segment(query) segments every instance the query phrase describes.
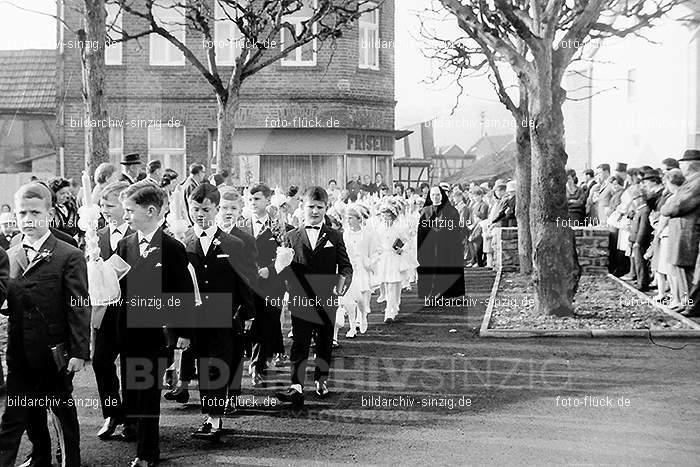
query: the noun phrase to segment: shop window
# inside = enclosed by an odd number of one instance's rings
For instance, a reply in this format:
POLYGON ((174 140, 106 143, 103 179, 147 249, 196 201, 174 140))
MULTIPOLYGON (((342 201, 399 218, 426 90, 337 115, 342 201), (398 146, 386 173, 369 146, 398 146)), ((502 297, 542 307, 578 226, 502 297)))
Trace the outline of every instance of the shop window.
MULTIPOLYGON (((363 13, 359 20, 359 67, 365 69, 370 69, 379 70, 379 49, 380 45, 379 32, 379 10, 375 9, 363 13)), ((365 8, 375 8, 376 4, 368 3, 362 6, 365 8)))
MULTIPOLYGON (((158 5, 154 4, 152 10, 157 23, 162 27, 166 29, 176 38, 184 44, 186 35, 184 10, 173 1, 169 3, 161 2, 158 5)), ((158 34, 152 34, 149 36, 150 50, 150 65, 163 66, 183 66, 185 62, 184 54, 172 43, 158 34)))

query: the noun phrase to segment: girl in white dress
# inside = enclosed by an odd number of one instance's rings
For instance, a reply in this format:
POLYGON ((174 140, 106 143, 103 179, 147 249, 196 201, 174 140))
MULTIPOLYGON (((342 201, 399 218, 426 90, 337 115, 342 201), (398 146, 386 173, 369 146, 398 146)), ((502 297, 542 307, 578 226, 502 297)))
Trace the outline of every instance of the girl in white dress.
POLYGON ((419 265, 417 258, 417 230, 420 213, 416 213, 410 212, 409 207, 404 201, 398 202, 399 210, 399 216, 396 223, 401 231, 401 238, 407 239, 403 254, 401 254, 400 268, 402 289, 412 290, 411 284, 417 280, 417 269, 419 265))
POLYGON ((378 285, 380 289, 380 295, 378 302, 386 301, 384 323, 389 324, 394 322, 399 312, 401 300, 402 278, 401 272, 402 262, 401 255, 405 253, 409 239, 396 221, 398 217, 397 208, 390 202, 385 202, 378 208, 380 220, 377 224, 376 236, 379 254, 373 277, 371 282, 378 285))
MULTIPOLYGON (((349 329, 346 335, 347 338, 355 338, 357 326, 363 335, 368 328, 367 317, 370 311, 370 275, 376 261, 376 244, 373 238, 362 225, 369 215, 369 211, 364 207, 354 204, 346 205, 344 210, 345 218, 345 228, 343 234, 343 238, 350 261, 353 267, 353 275, 351 284, 345 295, 341 299, 341 306, 348 317, 349 329)), ((335 338, 336 340, 339 326, 335 328, 335 338)), ((342 325, 344 319, 339 322, 342 325)))

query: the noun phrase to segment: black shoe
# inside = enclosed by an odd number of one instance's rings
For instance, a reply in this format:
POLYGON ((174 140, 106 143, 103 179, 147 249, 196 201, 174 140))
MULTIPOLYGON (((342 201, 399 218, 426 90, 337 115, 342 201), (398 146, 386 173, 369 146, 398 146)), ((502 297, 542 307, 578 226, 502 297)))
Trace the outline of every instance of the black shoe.
POLYGON ((137 458, 135 458, 130 465, 132 467, 151 467, 156 465, 156 461, 148 461, 143 459, 137 458))
POLYGON ((698 312, 693 312, 695 311, 689 309, 685 309, 685 310, 680 312, 681 315, 685 317, 691 318, 700 317, 700 313, 698 312))
POLYGON ((124 424, 118 436, 122 441, 135 441, 137 438, 137 432, 135 424, 124 424))
POLYGON ((106 440, 112 437, 116 429, 119 424, 115 417, 108 417, 101 428, 97 433, 97 437, 101 440, 106 440))
POLYGON ((304 397, 303 393, 296 390, 290 387, 285 391, 276 393, 276 397, 282 402, 287 402, 292 404, 296 406, 304 406, 304 397))
POLYGON ((315 394, 320 398, 327 398, 330 392, 327 386, 327 382, 323 381, 316 381, 316 389, 315 394))
POLYGON ((189 401, 189 393, 187 389, 177 388, 172 390, 165 393, 163 397, 169 401, 175 401, 179 403, 184 404, 189 401))
POLYGON ((202 439, 214 442, 220 441, 222 428, 220 421, 218 428, 214 428, 210 422, 206 421, 195 431, 190 436, 197 439, 202 439))

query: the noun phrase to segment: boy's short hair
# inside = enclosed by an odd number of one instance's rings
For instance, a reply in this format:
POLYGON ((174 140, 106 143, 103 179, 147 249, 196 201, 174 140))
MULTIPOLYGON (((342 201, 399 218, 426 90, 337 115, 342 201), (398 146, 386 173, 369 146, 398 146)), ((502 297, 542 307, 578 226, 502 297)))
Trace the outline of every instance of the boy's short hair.
POLYGON ((238 191, 234 188, 230 187, 225 189, 220 190, 221 200, 224 200, 233 202, 242 203, 242 198, 238 191))
POLYGON ((304 191, 303 199, 306 203, 306 201, 318 201, 322 202, 326 205, 328 202, 328 194, 326 190, 322 187, 318 186, 311 186, 304 191))
POLYGON ((56 196, 44 183, 34 182, 29 182, 20 187, 15 194, 15 200, 26 199, 42 199, 47 209, 52 207, 53 203, 53 196, 56 196))
POLYGON ((111 196, 115 196, 118 198, 123 191, 131 185, 127 182, 123 181, 117 181, 110 184, 104 187, 100 194, 100 199, 106 200, 111 196))
POLYGON ((201 184, 194 189, 189 198, 191 202, 192 201, 199 203, 203 203, 206 199, 210 200, 212 204, 218 206, 220 202, 221 195, 217 187, 209 183, 205 183, 201 184))
POLYGON ((250 190, 250 194, 253 195, 258 192, 261 192, 265 198, 270 198, 272 195, 272 190, 267 185, 263 183, 259 183, 251 188, 250 190))
POLYGON ((131 185, 123 191, 120 196, 121 200, 129 199, 133 201, 138 205, 142 207, 154 206, 159 211, 161 210, 165 199, 165 192, 151 183, 145 182, 147 183, 138 183, 131 185))

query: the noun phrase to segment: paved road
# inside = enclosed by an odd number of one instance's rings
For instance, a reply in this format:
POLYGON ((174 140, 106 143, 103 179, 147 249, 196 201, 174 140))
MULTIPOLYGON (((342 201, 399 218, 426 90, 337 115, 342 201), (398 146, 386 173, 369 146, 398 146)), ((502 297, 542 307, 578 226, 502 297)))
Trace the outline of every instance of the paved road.
MULTIPOLYGON (((164 465, 329 465, 349 463, 376 464, 444 465, 525 464, 639 464, 700 465, 700 390, 698 386, 700 341, 660 340, 656 343, 685 349, 673 350, 658 346, 645 339, 479 339, 477 333, 484 311, 482 304, 465 308, 420 309, 422 304, 406 293, 399 324, 382 325, 380 312, 370 314, 370 330, 363 336, 342 342, 334 362, 333 397, 322 402, 309 398, 303 412, 263 405, 275 389, 243 389, 257 406, 226 422, 227 430, 221 444, 214 446, 189 438, 190 431, 201 422, 198 405, 183 406, 163 401, 161 424, 164 465), (389 401, 397 407, 375 406, 389 401)), ((134 455, 135 446, 118 441, 100 442, 93 435, 102 423, 98 408, 90 407, 80 409, 84 465, 97 466, 126 465, 134 455)), ((75 397, 89 399, 97 396, 90 368, 77 377, 75 397)), ((286 369, 282 369, 275 380, 281 385, 287 382, 286 369)), ((474 300, 483 303, 485 294, 472 294, 474 300)))

